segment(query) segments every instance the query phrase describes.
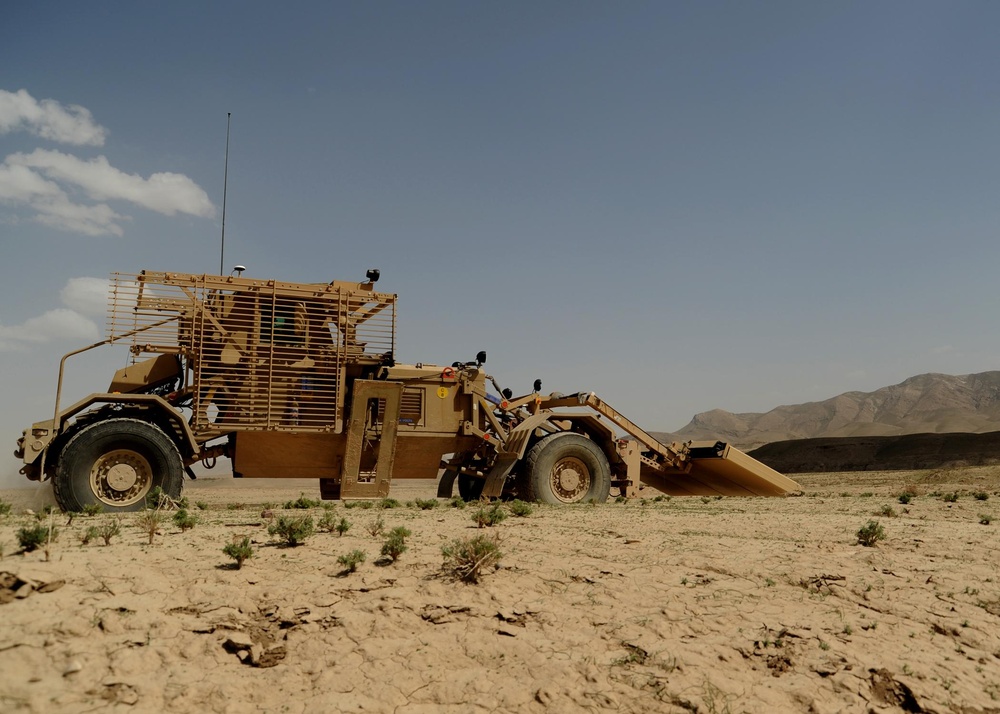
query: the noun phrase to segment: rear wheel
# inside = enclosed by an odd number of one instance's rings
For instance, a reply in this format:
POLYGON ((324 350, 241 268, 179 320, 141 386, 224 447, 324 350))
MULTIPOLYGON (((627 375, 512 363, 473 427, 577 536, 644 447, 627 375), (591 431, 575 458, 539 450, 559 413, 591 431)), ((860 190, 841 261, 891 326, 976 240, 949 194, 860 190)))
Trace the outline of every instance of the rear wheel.
POLYGON ((65 511, 81 511, 84 505, 99 504, 107 511, 135 511, 144 508, 146 495, 157 485, 171 498, 179 499, 182 486, 183 464, 176 445, 158 426, 137 419, 117 418, 104 420, 85 427, 72 437, 61 452, 54 482, 54 492, 57 502, 65 511))
POLYGON ((527 495, 529 499, 552 504, 562 504, 594 502, 601 503, 606 501, 610 492, 611 476, 609 462, 600 447, 591 440, 578 434, 559 433, 542 440, 533 447, 527 457, 527 495))

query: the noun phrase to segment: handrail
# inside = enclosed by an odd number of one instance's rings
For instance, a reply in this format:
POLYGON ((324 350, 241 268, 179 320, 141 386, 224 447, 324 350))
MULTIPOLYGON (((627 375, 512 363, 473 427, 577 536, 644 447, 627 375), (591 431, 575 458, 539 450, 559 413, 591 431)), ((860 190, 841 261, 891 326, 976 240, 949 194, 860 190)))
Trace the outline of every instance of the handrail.
POLYGON ((104 345, 111 344, 149 329, 159 327, 172 321, 179 320, 180 316, 178 315, 119 335, 70 352, 63 356, 60 362, 53 421, 53 429, 56 429, 59 416, 59 407, 61 399, 61 391, 63 380, 65 363, 68 358, 76 355, 104 345))

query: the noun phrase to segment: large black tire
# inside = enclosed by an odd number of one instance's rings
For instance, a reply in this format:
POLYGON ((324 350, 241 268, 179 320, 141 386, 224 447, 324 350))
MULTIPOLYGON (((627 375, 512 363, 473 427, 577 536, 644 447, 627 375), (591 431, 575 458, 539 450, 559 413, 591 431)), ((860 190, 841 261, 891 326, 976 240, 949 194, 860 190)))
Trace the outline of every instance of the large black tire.
POLYGON ((183 480, 183 464, 177 446, 159 427, 141 420, 129 418, 115 418, 100 421, 83 428, 70 439, 61 452, 53 484, 56 501, 64 511, 81 511, 85 505, 101 504, 106 512, 137 511, 145 507, 145 496, 157 485, 171 498, 180 499, 183 480))
POLYGON ((553 504, 587 503, 591 502, 602 503, 608 499, 611 482, 611 472, 608 460, 598 445, 586 437, 573 433, 559 433, 546 438, 536 444, 529 452, 526 460, 527 474, 527 500, 553 504))

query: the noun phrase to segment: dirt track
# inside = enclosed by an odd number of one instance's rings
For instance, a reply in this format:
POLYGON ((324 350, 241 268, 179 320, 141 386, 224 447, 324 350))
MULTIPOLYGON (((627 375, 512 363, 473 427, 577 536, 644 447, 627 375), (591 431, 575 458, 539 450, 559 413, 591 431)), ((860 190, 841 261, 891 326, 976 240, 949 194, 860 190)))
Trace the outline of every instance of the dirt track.
MULTIPOLYGON (((207 505, 200 524, 186 534, 167 524, 151 547, 131 521, 112 545, 80 545, 77 535, 103 515, 64 527, 47 563, 42 552, 15 555, 15 532, 31 516, 0 517, 1 569, 36 584, 66 581, 62 587, 2 604, 0 708, 5 711, 378 711, 382 712, 567 711, 691 712, 1000 711, 1000 585, 997 574, 999 519, 982 526, 981 515, 1000 519, 1000 469, 798 476, 806 495, 782 499, 681 499, 539 509, 526 519, 510 518, 492 530, 502 538, 502 566, 477 585, 453 582, 442 573, 441 544, 478 533, 465 509, 390 509, 382 512, 387 528, 403 524, 413 532, 409 549, 394 566, 372 565, 382 541, 365 532, 377 512, 334 507, 354 525, 345 537, 320 532, 298 548, 281 547, 267 534, 260 504, 295 499, 304 488, 298 483, 265 489, 255 482, 197 482, 186 495, 207 505), (237 533, 251 535, 258 553, 242 570, 231 570, 220 548, 237 533), (888 538, 871 549, 856 545, 855 532, 870 519, 880 519, 888 538), (369 555, 357 573, 343 576, 336 557, 358 547, 369 555), (236 643, 243 639, 258 646, 258 667, 241 663, 236 643), (895 497, 907 486, 920 493, 905 507, 895 497), (953 504, 929 494, 964 491, 953 504), (875 515, 888 505, 896 516, 875 515), (980 502, 971 492, 994 494, 980 502)), ((428 485, 399 483, 393 495, 402 500, 433 494, 428 485)))

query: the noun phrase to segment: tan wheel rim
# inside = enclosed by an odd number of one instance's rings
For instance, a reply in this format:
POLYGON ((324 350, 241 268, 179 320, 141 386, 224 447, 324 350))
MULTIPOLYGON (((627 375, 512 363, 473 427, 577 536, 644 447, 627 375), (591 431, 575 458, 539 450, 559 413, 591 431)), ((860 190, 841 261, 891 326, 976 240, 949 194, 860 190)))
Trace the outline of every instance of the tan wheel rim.
POLYGON ((553 494, 558 500, 567 503, 579 502, 591 489, 591 474, 589 469, 580 459, 573 457, 566 457, 557 461, 552 468, 550 476, 550 483, 553 494))
POLYGON ((152 469, 145 457, 132 450, 122 449, 109 452, 99 457, 92 467, 90 477, 91 488, 99 500, 110 505, 121 507, 136 503, 148 493, 152 484, 152 469))

